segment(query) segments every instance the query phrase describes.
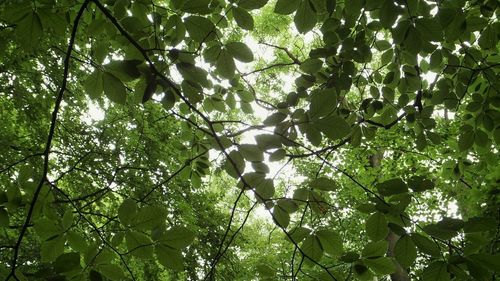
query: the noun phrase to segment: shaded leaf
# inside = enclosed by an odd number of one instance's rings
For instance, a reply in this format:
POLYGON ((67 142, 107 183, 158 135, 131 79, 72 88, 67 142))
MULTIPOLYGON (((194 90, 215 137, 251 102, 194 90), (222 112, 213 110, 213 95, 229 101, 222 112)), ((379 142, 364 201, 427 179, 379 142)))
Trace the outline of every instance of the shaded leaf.
POLYGON ((450 275, 447 270, 447 264, 444 262, 440 261, 436 261, 431 264, 425 268, 422 274, 422 280, 425 281, 447 281, 451 280, 450 275))
POLYGON ((302 0, 298 7, 297 11, 294 17, 294 22, 297 29, 300 33, 305 33, 313 29, 316 24, 317 18, 316 19, 316 14, 313 10, 309 1, 310 0, 302 0))
POLYGON ((287 15, 292 13, 296 11, 299 6, 300 2, 300 0, 278 0, 276 3, 274 10, 274 12, 278 14, 287 15))
POLYGON ((254 58, 252 52, 249 47, 245 44, 241 42, 230 42, 226 44, 226 47, 229 53, 236 59, 242 62, 252 62, 254 58))
POLYGON ((126 103, 127 95, 126 89, 123 83, 117 77, 112 74, 108 72, 104 72, 103 77, 103 89, 106 96, 112 101, 119 104, 124 104, 126 103))
POLYGON ((312 189, 313 188, 326 191, 333 191, 337 189, 337 186, 336 182, 330 179, 324 177, 320 177, 320 178, 315 179, 309 183, 309 185, 312 189))
POLYGON ((254 21, 252 15, 244 9, 243 9, 239 7, 235 7, 232 11, 233 11, 233 15, 237 25, 243 29, 249 30, 253 30, 254 26, 254 21))
POLYGON ((215 25, 208 19, 204 17, 200 16, 189 16, 184 19, 185 26, 188 33, 191 38, 195 41, 200 43, 205 41, 209 41, 215 37, 215 25))
POLYGON ((368 236, 369 236, 371 240, 376 241, 383 239, 387 236, 389 229, 388 231, 387 221, 385 217, 382 213, 378 212, 376 212, 370 216, 366 222, 366 232, 368 236))
POLYGON ((408 235, 404 235, 399 238, 395 245, 394 251, 394 255, 396 259, 401 265, 404 269, 412 265, 415 260, 417 256, 417 251, 416 246, 413 241, 408 235))

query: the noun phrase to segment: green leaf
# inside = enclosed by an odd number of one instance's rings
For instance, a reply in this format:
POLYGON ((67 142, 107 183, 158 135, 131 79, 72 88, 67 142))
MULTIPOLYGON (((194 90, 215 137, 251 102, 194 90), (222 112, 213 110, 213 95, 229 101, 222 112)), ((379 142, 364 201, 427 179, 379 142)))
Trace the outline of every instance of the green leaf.
POLYGON ((268 0, 239 0, 238 2, 238 6, 242 8, 251 10, 254 9, 258 9, 262 7, 266 4, 267 4, 268 0))
POLYGON ((136 214, 137 210, 137 205, 135 201, 131 199, 125 199, 120 206, 118 210, 118 217, 121 223, 125 225, 129 225, 132 221, 136 214))
POLYGON ((274 10, 275 13, 279 14, 286 15, 290 14, 294 12, 298 9, 300 2, 300 0, 278 0, 276 3, 274 10))
POLYGON ((410 26, 407 31, 406 37, 404 43, 405 50, 414 55, 418 54, 421 50, 422 44, 422 39, 420 33, 417 29, 412 26, 410 26))
POLYGON ((421 36, 424 40, 438 42, 442 40, 443 38, 442 29, 437 19, 438 18, 420 18, 416 20, 415 28, 419 31, 421 36))
POLYGON ((440 69, 443 58, 442 53, 440 50, 437 50, 433 52, 430 58, 430 62, 429 66, 431 70, 435 70, 440 69))
POLYGON ((424 270, 422 274, 422 280, 425 281, 447 281, 451 280, 450 275, 447 270, 447 264, 444 262, 440 261, 436 261, 431 264, 427 266, 424 270))
POLYGON ((493 132, 493 139, 497 145, 500 145, 500 127, 497 127, 493 132))
POLYGON ((384 196, 389 196, 397 194, 404 193, 408 191, 408 187, 404 181, 401 181, 403 180, 399 178, 395 178, 383 182, 378 184, 377 185, 376 187, 379 193, 384 196))
POLYGON ((107 278, 111 280, 123 280, 125 277, 123 270, 120 266, 113 264, 102 264, 104 265, 99 265, 99 271, 107 278))
POLYGON ((389 229, 388 231, 387 221, 385 217, 382 213, 378 212, 376 212, 369 217, 366 222, 366 232, 370 239, 374 241, 377 241, 383 239, 387 236, 389 229))
MULTIPOLYGON (((300 227, 295 228, 291 231, 289 232, 291 237, 291 242, 292 241, 296 243, 299 243, 307 237, 311 233, 311 229, 304 227, 298 226, 300 227)), ((288 240, 290 240, 290 238, 287 237, 288 240)))
POLYGON ((66 210, 63 216, 62 222, 62 226, 64 231, 68 229, 72 226, 74 219, 73 213, 72 210, 66 210))
POLYGON ((417 233, 413 233, 410 235, 418 249, 422 252, 426 254, 430 255, 434 257, 439 257, 441 253, 440 249, 438 245, 428 238, 417 233))
POLYGON ((382 5, 379 11, 379 19, 382 26, 386 28, 391 28, 394 23, 395 23, 398 16, 397 10, 393 0, 385 0, 385 1, 382 5))
POLYGON ((500 255, 496 254, 497 255, 493 255, 484 253, 480 253, 478 254, 474 254, 468 257, 479 264, 484 267, 494 272, 500 272, 500 255))
POLYGON ((495 218, 491 217, 471 217, 473 218, 469 218, 469 220, 465 222, 464 227, 464 232, 467 233, 494 231, 496 228, 496 222, 495 218))
POLYGON ((316 189, 327 191, 333 191, 337 189, 337 183, 334 181, 328 178, 323 177, 319 177, 311 181, 309 184, 310 187, 316 189))
POLYGON ((315 146, 319 146, 320 145, 322 140, 322 136, 319 130, 312 126, 307 126, 306 129, 306 136, 308 141, 312 143, 311 144, 315 146))
POLYGON ((415 192, 422 192, 428 190, 433 189, 435 186, 434 182, 424 177, 420 176, 414 176, 408 180, 408 186, 415 192))
POLYGON ((280 112, 276 112, 267 117, 263 122, 264 125, 269 126, 273 126, 278 124, 285 120, 287 116, 286 114, 280 112))
POLYGON ((243 90, 236 92, 238 96, 240 99, 241 100, 248 103, 254 101, 255 99, 254 95, 249 91, 243 90))
POLYGON ((331 140, 335 140, 340 139, 348 135, 349 135, 351 128, 349 124, 345 120, 345 119, 336 115, 325 117, 314 122, 315 127, 331 140))
POLYGON ((63 253, 64 249, 64 244, 66 240, 64 236, 63 235, 59 235, 49 240, 43 242, 40 249, 41 261, 49 263, 55 261, 57 257, 58 257, 63 253))
POLYGON ((362 255, 365 258, 370 258, 383 256, 387 253, 388 245, 388 244, 386 240, 381 240, 369 243, 363 248, 362 255))
POLYGON ((236 59, 242 62, 252 62, 254 59, 253 53, 247 45, 241 42, 230 42, 226 44, 227 51, 236 59))
POLYGON ((74 250, 80 252, 84 252, 88 249, 88 245, 84 237, 83 237, 78 233, 70 230, 66 234, 69 246, 74 250))
POLYGON ((183 78, 193 83, 195 83, 200 85, 204 87, 209 87, 210 83, 207 78, 207 72, 203 69, 191 64, 187 63, 180 63, 176 65, 178 70, 181 74, 183 78))
POLYGON ((315 235, 310 235, 306 237, 306 238, 302 243, 300 247, 300 248, 306 257, 310 259, 317 262, 320 260, 323 255, 323 249, 319 240, 317 236, 315 235))
POLYGON ((300 64, 300 69, 304 72, 308 73, 309 74, 314 74, 320 70, 321 70, 321 68, 323 63, 320 59, 314 58, 308 58, 300 64))
POLYGON ((269 155, 269 161, 273 162, 282 160, 283 159, 286 157, 286 151, 283 149, 278 149, 269 155))
POLYGON ((394 250, 394 255, 396 259, 401 265, 404 268, 410 267, 413 263, 415 260, 417 256, 417 251, 415 243, 413 241, 409 235, 405 235, 400 237, 398 241, 396 243, 394 250))
POLYGON ((128 231, 125 236, 126 243, 128 251, 134 256, 141 259, 151 259, 153 256, 153 251, 152 242, 150 238, 144 234, 140 232, 134 231, 128 231))
POLYGON ((241 154, 245 160, 255 162, 260 162, 264 161, 263 151, 256 145, 250 144, 241 144, 238 149, 241 154))
MULTIPOLYGON (((279 199, 277 202, 277 206, 278 206, 286 212, 290 214, 295 212, 298 210, 298 206, 296 202, 294 200, 287 198, 283 198, 285 199, 279 199)), ((273 181, 270 179, 269 179, 269 180, 273 181)))
POLYGON ((190 245, 193 241, 195 237, 194 233, 189 229, 185 227, 181 226, 173 226, 164 233, 159 240, 163 244, 168 246, 173 249, 177 249, 180 250, 190 245))
POLYGON ((157 206, 146 206, 139 209, 136 215, 133 220, 132 225, 135 229, 142 230, 150 230, 156 227, 160 226, 165 223, 167 216, 167 212, 163 207, 157 206))
POLYGON ((102 276, 99 272, 94 270, 90 270, 89 275, 89 280, 92 281, 102 281, 104 280, 102 276))
POLYGON ((238 178, 241 173, 242 175, 245 169, 245 162, 242 155, 239 151, 233 150, 228 155, 231 160, 227 159, 224 165, 224 168, 227 173, 234 178, 238 178), (235 168, 236 165, 236 170, 235 168))
POLYGON ((126 103, 127 95, 126 89, 123 83, 116 77, 112 74, 108 72, 104 72, 103 77, 103 89, 106 96, 112 101, 119 104, 124 104, 126 103))
POLYGON ((273 208, 273 218, 278 226, 285 228, 289 225, 290 220, 290 216, 281 206, 277 205, 273 208))
POLYGON ((122 81, 125 82, 133 81, 141 76, 141 72, 139 71, 138 66, 143 62, 139 60, 115 60, 103 66, 106 72, 108 72, 112 74, 122 81))
POLYGON ((191 39, 195 41, 200 43, 212 40, 215 36, 215 32, 216 28, 214 24, 208 19, 204 17, 200 16, 189 16, 184 19, 185 26, 188 33, 191 39))
POLYGON ((39 43, 43 33, 42 23, 39 16, 36 12, 29 13, 23 18, 17 24, 15 31, 17 37, 22 48, 29 52, 33 51, 35 49, 39 46, 39 43))
POLYGON ((260 200, 259 201, 271 199, 274 195, 275 191, 274 183, 272 179, 264 179, 258 183, 255 187, 255 192, 261 197, 256 199, 260 200))
POLYGON ((379 258, 371 259, 364 259, 363 262, 365 264, 372 270, 376 273, 378 274, 385 275, 390 274, 395 272, 396 268, 393 262, 390 258, 386 257, 377 257, 379 258))
POLYGON ((43 217, 36 221, 34 226, 35 230, 39 237, 43 240, 47 240, 56 236, 61 233, 61 229, 60 228, 56 226, 55 222, 45 217, 43 217))
POLYGON ((312 8, 311 3, 307 0, 302 0, 294 17, 294 22, 297 29, 300 33, 305 33, 311 30, 315 27, 317 20, 316 14, 312 8))
POLYGON ((0 207, 0 227, 8 227, 10 222, 9 216, 7 211, 6 211, 4 207, 0 207))
POLYGON ((254 137, 256 141, 258 147, 263 150, 267 150, 277 148, 281 148, 282 146, 281 137, 277 135, 263 134, 259 135, 257 135, 254 137))
POLYGON ((333 231, 329 230, 320 230, 316 232, 317 239, 318 239, 324 252, 330 255, 335 257, 339 257, 342 254, 343 250, 343 246, 342 239, 339 234, 333 231))
POLYGON ((55 35, 60 36, 64 36, 67 30, 68 25, 67 20, 64 16, 64 13, 54 11, 53 9, 47 8, 37 8, 37 12, 42 24, 44 30, 48 31, 55 35))
POLYGON ((253 30, 254 26, 254 21, 252 15, 244 9, 243 9, 239 7, 234 7, 232 11, 233 11, 233 15, 237 25, 243 29, 248 30, 253 30))
POLYGON ((93 73, 88 76, 83 85, 86 92, 92 99, 96 99, 101 96, 101 95, 103 91, 103 76, 101 71, 97 70, 96 69, 93 73))
POLYGON ((215 66, 217 70, 221 77, 229 79, 233 78, 235 73, 236 68, 235 63, 233 57, 228 51, 223 49, 220 53, 215 66))
POLYGON ((182 253, 179 250, 171 248, 167 246, 159 244, 161 245, 155 245, 155 252, 159 263, 166 267, 175 271, 180 271, 184 270, 183 259, 182 253))
POLYGON ((80 254, 78 253, 73 252, 71 253, 66 253, 61 255, 56 259, 55 264, 55 269, 57 273, 63 273, 78 270, 81 268, 80 265, 80 254))
POLYGON ((489 26, 484 29, 478 41, 479 46, 483 49, 493 49, 497 46, 498 42, 498 29, 492 24, 489 25, 489 26))
POLYGON ((458 147, 460 151, 466 151, 472 147, 474 143, 475 135, 474 137, 474 132, 471 130, 464 130, 459 136, 458 143, 458 147))
POLYGON ((211 12, 211 10, 209 7, 211 0, 186 0, 184 4, 183 6, 182 4, 181 10, 188 13, 197 14, 207 14, 211 12))
POLYGON ((436 237, 444 240, 448 240, 457 235, 459 230, 463 228, 464 224, 463 220, 445 217, 442 220, 435 224, 426 225, 423 229, 428 235, 436 237))

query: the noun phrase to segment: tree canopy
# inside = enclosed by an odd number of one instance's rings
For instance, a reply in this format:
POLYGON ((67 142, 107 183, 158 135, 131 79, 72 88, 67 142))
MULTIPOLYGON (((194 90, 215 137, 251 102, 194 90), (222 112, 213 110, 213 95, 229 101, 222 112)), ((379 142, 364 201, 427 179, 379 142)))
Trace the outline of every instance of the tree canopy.
POLYGON ((500 29, 498 0, 24 0, 3 0, 0 6, 0 278, 6 280, 258 280, 497 280, 500 276, 500 29))

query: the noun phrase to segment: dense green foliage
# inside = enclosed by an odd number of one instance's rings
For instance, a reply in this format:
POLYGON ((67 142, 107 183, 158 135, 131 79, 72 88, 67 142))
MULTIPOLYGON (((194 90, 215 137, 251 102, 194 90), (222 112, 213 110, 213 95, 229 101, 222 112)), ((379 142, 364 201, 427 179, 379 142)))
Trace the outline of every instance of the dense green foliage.
POLYGON ((499 1, 488 0, 180 0, 2 0, 0 6, 0 278, 7 280, 478 280, 494 280, 500 278, 500 42, 499 1))

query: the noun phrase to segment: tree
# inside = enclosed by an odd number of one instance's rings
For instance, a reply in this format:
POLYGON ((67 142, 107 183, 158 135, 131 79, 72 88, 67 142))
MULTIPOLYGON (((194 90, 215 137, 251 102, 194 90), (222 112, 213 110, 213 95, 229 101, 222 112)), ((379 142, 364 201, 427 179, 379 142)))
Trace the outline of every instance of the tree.
POLYGON ((0 153, 0 276, 5 280, 452 280, 494 280, 500 276, 499 146, 500 142, 500 26, 497 0, 365 0, 228 0, 7 0, 0 2, 0 153))

